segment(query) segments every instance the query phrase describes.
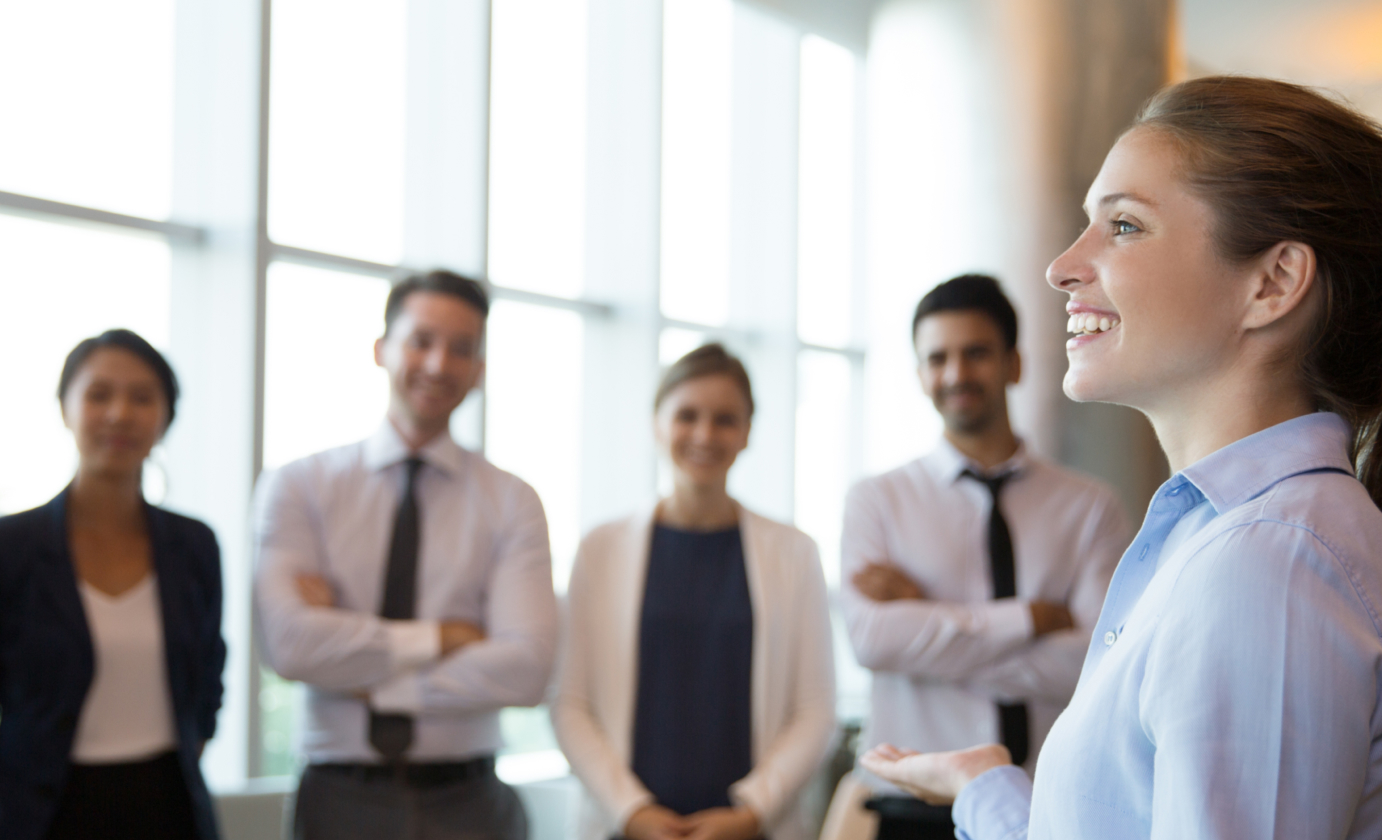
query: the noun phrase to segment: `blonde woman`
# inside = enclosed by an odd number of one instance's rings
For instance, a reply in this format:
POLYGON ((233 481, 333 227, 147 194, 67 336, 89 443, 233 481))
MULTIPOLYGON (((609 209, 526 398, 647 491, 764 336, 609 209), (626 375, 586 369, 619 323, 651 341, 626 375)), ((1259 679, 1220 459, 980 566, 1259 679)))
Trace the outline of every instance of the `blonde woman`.
POLYGON ((654 428, 658 446, 673 468, 673 491, 652 509, 594 529, 581 544, 569 587, 569 615, 558 695, 551 712, 558 739, 586 794, 580 837, 584 840, 693 838, 697 840, 805 840, 808 833, 799 805, 800 792, 829 750, 834 729, 834 685, 830 627, 823 576, 814 542, 799 530, 749 512, 726 493, 728 472, 748 442, 754 404, 744 365, 716 343, 692 351, 668 369, 654 398, 654 428))

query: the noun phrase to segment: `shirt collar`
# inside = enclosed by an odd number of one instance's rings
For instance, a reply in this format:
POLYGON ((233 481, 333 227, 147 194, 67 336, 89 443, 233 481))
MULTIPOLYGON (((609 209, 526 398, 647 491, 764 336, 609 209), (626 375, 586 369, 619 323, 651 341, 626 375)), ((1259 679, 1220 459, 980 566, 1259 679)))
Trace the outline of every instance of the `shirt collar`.
POLYGON ((387 417, 364 443, 364 463, 369 470, 378 471, 416 456, 428 465, 450 475, 458 475, 463 466, 465 451, 453 441, 448 432, 443 432, 415 453, 408 447, 387 417))
POLYGON ((1234 442, 1214 452, 1182 470, 1181 475, 1195 486, 1220 514, 1255 497, 1286 478, 1309 471, 1334 470, 1354 474, 1348 454, 1351 433, 1348 424, 1335 413, 1319 412, 1291 419, 1234 442))
POLYGON ((981 476, 994 477, 1006 474, 1016 474, 1024 471, 1031 465, 1031 458, 1023 441, 1019 438, 1017 449, 1010 458, 990 469, 986 469, 963 454, 943 435, 935 449, 924 458, 923 462, 938 482, 946 484, 955 483, 967 469, 981 476))

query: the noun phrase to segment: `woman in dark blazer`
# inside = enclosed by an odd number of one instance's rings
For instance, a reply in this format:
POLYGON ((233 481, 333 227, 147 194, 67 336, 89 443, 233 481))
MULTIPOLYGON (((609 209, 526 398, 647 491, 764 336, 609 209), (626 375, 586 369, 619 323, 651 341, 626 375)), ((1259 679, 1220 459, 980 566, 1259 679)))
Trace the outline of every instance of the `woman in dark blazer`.
POLYGON ((74 481, 46 506, 0 519, 0 837, 10 840, 123 837, 215 840, 218 834, 210 798, 199 770, 199 754, 213 734, 222 694, 221 581, 217 540, 205 524, 147 505, 141 491, 142 463, 175 416, 177 382, 165 359, 137 334, 115 329, 78 345, 67 358, 58 389, 65 423, 74 434, 80 458, 74 481))

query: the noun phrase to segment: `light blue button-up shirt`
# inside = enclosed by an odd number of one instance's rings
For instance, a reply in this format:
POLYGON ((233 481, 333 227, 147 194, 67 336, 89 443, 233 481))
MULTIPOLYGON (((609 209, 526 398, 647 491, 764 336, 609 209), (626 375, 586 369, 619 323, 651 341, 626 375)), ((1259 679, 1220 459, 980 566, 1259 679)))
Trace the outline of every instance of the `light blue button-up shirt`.
POLYGON ((1174 475, 1156 492, 1141 530, 1118 564, 1073 699, 1048 736, 1032 781, 1017 767, 996 768, 969 783, 954 805, 958 836, 967 840, 1090 840, 1224 838, 1381 838, 1382 832, 1382 514, 1351 472, 1348 426, 1335 414, 1301 416, 1235 442, 1174 475))

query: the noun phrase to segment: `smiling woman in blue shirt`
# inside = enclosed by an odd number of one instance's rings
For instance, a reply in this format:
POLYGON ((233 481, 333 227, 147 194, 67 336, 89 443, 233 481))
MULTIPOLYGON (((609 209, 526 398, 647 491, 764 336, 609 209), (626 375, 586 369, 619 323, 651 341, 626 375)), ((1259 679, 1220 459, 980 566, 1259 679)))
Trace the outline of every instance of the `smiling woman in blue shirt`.
POLYGON ((961 838, 1376 838, 1382 832, 1382 471, 1382 128, 1333 100, 1300 86, 1244 77, 1211 77, 1161 91, 1111 150, 1088 195, 1089 226, 1047 272, 1050 284, 1069 295, 1068 396, 1135 406, 1152 420, 1174 472, 1153 498, 1145 523, 1115 572, 1072 702, 1052 729, 1031 782, 997 744, 956 753, 908 754, 885 746, 864 757, 865 766, 931 801, 951 801, 961 838))

